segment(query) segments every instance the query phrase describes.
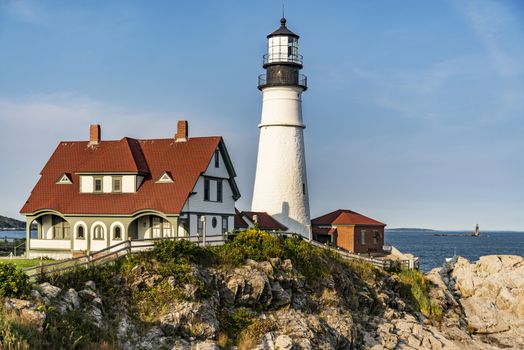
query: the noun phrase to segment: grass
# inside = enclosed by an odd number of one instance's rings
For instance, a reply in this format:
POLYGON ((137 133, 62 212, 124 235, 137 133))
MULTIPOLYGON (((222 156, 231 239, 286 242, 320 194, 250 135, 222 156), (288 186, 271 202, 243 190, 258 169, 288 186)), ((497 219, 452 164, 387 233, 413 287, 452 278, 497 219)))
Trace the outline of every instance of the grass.
POLYGON ((48 259, 44 260, 36 259, 30 259, 10 258, 0 258, 0 263, 12 263, 16 265, 18 267, 22 269, 37 266, 41 263, 44 264, 48 264, 54 262, 54 260, 48 259))
POLYGON ((400 277, 402 284, 400 291, 400 295, 409 301, 416 311, 420 311, 425 316, 430 319, 440 319, 442 316, 442 309, 435 301, 430 298, 429 294, 431 287, 431 282, 425 278, 424 274, 417 270, 403 270, 395 274, 400 277))

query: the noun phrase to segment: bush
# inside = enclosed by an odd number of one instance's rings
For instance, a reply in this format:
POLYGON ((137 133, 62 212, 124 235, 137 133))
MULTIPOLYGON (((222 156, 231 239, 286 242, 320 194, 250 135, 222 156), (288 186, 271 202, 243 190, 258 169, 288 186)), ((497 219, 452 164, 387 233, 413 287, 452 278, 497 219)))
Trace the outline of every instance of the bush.
POLYGON ((431 282, 425 278, 425 276, 419 270, 403 270, 397 274, 400 278, 402 282, 402 287, 400 290, 401 297, 408 299, 416 311, 420 311, 425 316, 432 319, 439 319, 442 315, 442 309, 435 301, 431 300, 429 294, 431 287, 431 282))
POLYGON ((155 243, 154 248, 151 252, 151 256, 158 260, 160 262, 175 262, 183 260, 183 262, 187 262, 200 263, 204 261, 207 250, 198 246, 187 240, 160 240, 155 243))
POLYGON ((217 250, 224 262, 237 266, 243 264, 246 259, 251 259, 257 261, 265 261, 271 258, 282 256, 282 247, 278 238, 266 232, 255 229, 250 229, 240 233, 231 241, 220 247, 217 250))
POLYGON ((239 308, 230 314, 226 314, 224 318, 221 323, 223 330, 227 336, 227 339, 235 344, 238 342, 241 333, 245 330, 255 322, 255 316, 251 311, 246 308, 239 308))
POLYGON ((0 296, 9 297, 19 298, 23 298, 28 295, 30 290, 29 277, 21 270, 14 264, 10 263, 0 263, 0 296))

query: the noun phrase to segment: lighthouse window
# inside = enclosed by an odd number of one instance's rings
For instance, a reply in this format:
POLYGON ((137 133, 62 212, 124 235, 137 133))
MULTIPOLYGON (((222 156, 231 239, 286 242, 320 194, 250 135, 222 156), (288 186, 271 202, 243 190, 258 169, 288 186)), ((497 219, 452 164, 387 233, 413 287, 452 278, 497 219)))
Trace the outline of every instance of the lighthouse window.
POLYGON ((306 186, 303 182, 302 186, 302 190, 304 196, 306 193, 306 186))

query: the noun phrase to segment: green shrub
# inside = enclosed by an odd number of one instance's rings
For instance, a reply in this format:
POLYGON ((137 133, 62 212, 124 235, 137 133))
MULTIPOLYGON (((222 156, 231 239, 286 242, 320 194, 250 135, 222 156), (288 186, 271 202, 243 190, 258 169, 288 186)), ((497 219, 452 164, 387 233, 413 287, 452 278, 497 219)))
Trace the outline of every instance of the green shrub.
POLYGON ((153 249, 150 254, 153 257, 160 262, 178 261, 182 260, 185 262, 200 263, 204 261, 208 252, 207 249, 200 247, 193 243, 187 240, 162 240, 156 242, 153 249))
POLYGON ((290 259, 295 267, 309 280, 313 281, 325 277, 329 275, 328 265, 329 265, 328 261, 334 258, 329 250, 321 250, 318 248, 312 246, 302 238, 295 235, 294 237, 282 239, 283 256, 290 259))
POLYGON ((226 314, 223 318, 222 322, 220 323, 223 330, 227 335, 229 340, 235 345, 238 341, 240 334, 255 322, 255 316, 249 309, 245 308, 239 308, 230 314, 226 314))
POLYGON ((10 263, 0 263, 0 296, 9 297, 22 298, 27 296, 30 290, 29 277, 21 270, 14 264, 10 263))
POLYGON ((400 296, 410 301, 415 310, 420 312, 425 316, 432 319, 439 319, 442 315, 442 309, 435 301, 430 298, 429 294, 431 287, 431 282, 425 278, 424 274, 417 270, 403 270, 397 274, 400 278, 402 282, 402 286, 400 290, 400 296))
POLYGON ((255 229, 250 229, 237 235, 233 240, 228 242, 222 246, 217 248, 217 252, 225 263, 229 263, 237 266, 243 264, 246 259, 251 259, 257 261, 264 261, 270 258, 278 257, 282 256, 282 249, 279 238, 266 232, 255 229))

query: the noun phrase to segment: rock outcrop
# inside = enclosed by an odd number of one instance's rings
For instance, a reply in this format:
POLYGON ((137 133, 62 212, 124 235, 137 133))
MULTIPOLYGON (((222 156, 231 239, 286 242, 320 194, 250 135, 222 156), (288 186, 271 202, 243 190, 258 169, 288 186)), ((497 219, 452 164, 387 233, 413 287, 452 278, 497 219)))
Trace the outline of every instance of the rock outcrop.
POLYGON ((194 349, 209 350, 233 348, 231 342, 223 339, 225 330, 237 314, 249 318, 246 329, 238 329, 238 349, 274 350, 323 349, 499 349, 524 349, 524 259, 516 256, 486 256, 474 264, 462 258, 428 273, 427 278, 432 282, 431 295, 444 312, 440 318, 430 320, 417 311, 401 293, 403 285, 399 276, 378 272, 373 282, 367 281, 353 271, 342 267, 320 281, 312 282, 299 273, 290 260, 277 258, 260 262, 248 260, 240 267, 211 266, 207 267, 192 265, 185 279, 159 274, 152 264, 138 264, 125 276, 114 276, 110 283, 122 295, 117 301, 92 281, 78 284, 76 288, 60 288, 45 282, 35 287, 30 301, 6 299, 4 308, 28 319, 41 330, 46 319, 45 308, 52 309, 64 315, 70 312, 81 312, 91 324, 101 330, 113 327, 118 347, 124 349, 194 349), (133 295, 159 295, 158 300, 146 320, 137 312, 139 306, 132 304, 133 295))
POLYGON ((523 349, 524 345, 524 260, 521 256, 499 255, 481 257, 478 262, 472 263, 461 257, 439 269, 434 270, 427 276, 439 286, 445 298, 449 303, 460 307, 469 332, 475 334, 475 338, 497 347, 523 349))

